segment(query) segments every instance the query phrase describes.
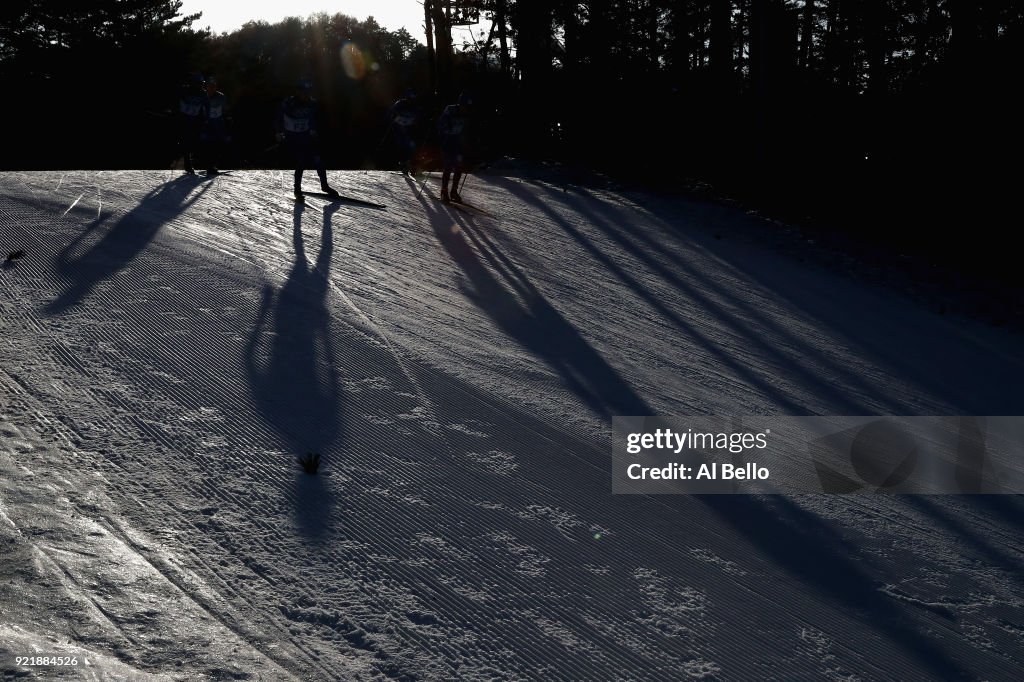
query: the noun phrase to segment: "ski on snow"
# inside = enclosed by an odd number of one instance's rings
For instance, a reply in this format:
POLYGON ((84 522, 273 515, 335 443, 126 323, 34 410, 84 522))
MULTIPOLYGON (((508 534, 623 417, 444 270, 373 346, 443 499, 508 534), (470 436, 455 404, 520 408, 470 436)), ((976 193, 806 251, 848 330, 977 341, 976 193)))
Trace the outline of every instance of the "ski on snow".
POLYGON ((471 215, 480 215, 495 218, 493 214, 483 209, 464 202, 449 201, 445 201, 431 192, 428 192, 435 200, 449 206, 463 211, 471 215))
MULTIPOLYGON (((341 195, 334 195, 322 192, 313 192, 303 191, 303 196, 312 196, 322 198, 330 201, 348 203, 378 209, 386 209, 386 205, 378 203, 341 195)), ((295 201, 300 201, 297 197, 295 201)))

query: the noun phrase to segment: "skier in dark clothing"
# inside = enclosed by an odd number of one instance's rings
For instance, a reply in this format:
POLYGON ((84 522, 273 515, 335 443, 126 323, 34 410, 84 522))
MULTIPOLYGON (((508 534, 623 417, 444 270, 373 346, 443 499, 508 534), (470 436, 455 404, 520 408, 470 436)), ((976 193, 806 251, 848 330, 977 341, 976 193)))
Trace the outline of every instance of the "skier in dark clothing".
POLYGON ((289 97, 281 105, 276 121, 277 139, 287 145, 294 158, 296 169, 294 173, 294 189, 296 201, 303 202, 301 183, 304 170, 308 167, 315 168, 320 180, 321 188, 324 193, 338 197, 338 192, 328 185, 326 172, 320 154, 319 134, 320 130, 320 116, 318 103, 312 96, 312 82, 307 79, 300 79, 295 95, 289 97))
POLYGON ((208 98, 204 88, 205 82, 201 73, 194 73, 186 84, 182 87, 178 102, 179 146, 183 156, 183 162, 186 173, 194 176, 194 155, 200 143, 200 136, 208 115, 208 98))
POLYGON ((464 170, 464 162, 466 147, 466 130, 469 120, 469 111, 473 101, 464 91, 459 97, 458 102, 447 106, 442 113, 438 121, 438 127, 443 167, 441 197, 443 201, 461 202, 461 197, 458 190, 460 179, 464 170), (448 189, 450 176, 453 181, 451 193, 448 189))
POLYGON ((223 155, 225 147, 229 140, 226 121, 227 107, 227 99, 223 92, 218 90, 216 77, 211 76, 206 79, 207 107, 207 116, 201 135, 207 168, 207 175, 215 175, 219 172, 217 167, 223 155))
POLYGON ((404 96, 395 102, 389 111, 389 121, 394 137, 398 159, 399 169, 404 173, 415 173, 414 158, 416 150, 415 133, 420 117, 419 107, 413 89, 408 89, 404 96))

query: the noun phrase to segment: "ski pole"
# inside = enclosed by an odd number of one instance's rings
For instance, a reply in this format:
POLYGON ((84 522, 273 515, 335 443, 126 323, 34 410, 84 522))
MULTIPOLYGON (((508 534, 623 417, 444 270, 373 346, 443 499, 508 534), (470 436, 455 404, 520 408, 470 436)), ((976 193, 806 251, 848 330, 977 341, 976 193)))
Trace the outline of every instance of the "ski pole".
POLYGON ((384 134, 378 143, 373 152, 373 156, 376 156, 380 149, 383 144, 388 137, 391 132, 394 122, 390 121, 386 129, 384 134))
POLYGON ((480 163, 475 165, 467 170, 463 173, 463 177, 460 186, 459 191, 460 195, 470 173, 475 171, 480 168, 484 168, 485 164, 480 163))
POLYGON ((370 159, 375 168, 379 157, 379 153, 381 148, 391 132, 395 121, 389 121, 388 125, 383 135, 378 143, 371 153, 370 159))

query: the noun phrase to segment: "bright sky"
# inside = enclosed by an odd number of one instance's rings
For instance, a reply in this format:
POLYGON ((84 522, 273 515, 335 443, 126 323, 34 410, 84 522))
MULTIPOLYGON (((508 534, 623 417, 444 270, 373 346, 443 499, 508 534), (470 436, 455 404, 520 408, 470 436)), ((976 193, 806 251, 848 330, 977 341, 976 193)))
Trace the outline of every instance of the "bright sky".
POLYGON ((229 32, 240 27, 247 21, 260 20, 272 23, 289 16, 305 17, 311 14, 322 11, 329 14, 343 13, 361 20, 373 15, 377 23, 393 31, 404 27, 417 39, 424 42, 423 27, 423 7, 417 0, 337 0, 333 2, 326 0, 249 0, 242 2, 231 0, 183 0, 181 14, 203 13, 202 18, 193 25, 197 28, 209 27, 216 33, 229 32))

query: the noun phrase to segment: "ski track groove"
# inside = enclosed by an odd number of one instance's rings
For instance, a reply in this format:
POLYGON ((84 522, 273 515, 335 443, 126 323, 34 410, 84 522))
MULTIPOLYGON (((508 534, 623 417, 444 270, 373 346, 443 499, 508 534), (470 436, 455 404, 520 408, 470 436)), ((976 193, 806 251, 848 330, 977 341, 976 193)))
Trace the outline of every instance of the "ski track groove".
MULTIPOLYGON (((254 649, 259 650, 280 665, 284 665, 290 659, 282 659, 279 655, 275 656, 275 652, 262 651, 257 641, 241 631, 228 620, 228 616, 213 609, 211 605, 201 599, 193 592, 186 591, 192 600, 198 604, 215 619, 237 634, 243 641, 247 641, 254 649)), ((218 579, 224 592, 231 594, 235 597, 234 603, 246 603, 245 597, 230 585, 229 581, 222 579, 212 565, 197 552, 185 550, 191 557, 194 564, 203 567, 209 575, 218 579)), ((146 553, 141 552, 139 546, 121 533, 118 533, 112 521, 108 519, 106 525, 110 531, 121 539, 129 546, 135 549, 149 563, 170 582, 184 590, 184 586, 166 571, 155 565, 146 553)), ((308 651, 302 643, 290 637, 286 637, 296 649, 306 654, 307 665, 319 665, 313 663, 314 656, 308 651)), ((198 529, 192 521, 185 514, 169 512, 178 519, 180 527, 189 527, 198 534, 198 529)), ((115 459, 105 455, 105 459, 124 474, 129 474, 128 470, 115 459)), ((274 621, 279 631, 284 633, 289 630, 273 615, 268 616, 264 613, 264 617, 274 621)), ((163 440, 162 436, 154 430, 148 430, 148 434, 157 442, 163 440)), ((137 421, 135 425, 141 430, 146 431, 148 426, 145 422, 137 421)), ((122 478, 121 484, 127 488, 132 487, 130 478, 126 480, 122 478)), ((121 423, 116 417, 112 417, 108 422, 116 427, 121 423)), ((133 434, 121 427, 118 434, 127 437, 133 434)), ((171 451, 173 445, 168 441, 161 443, 171 451)), ((138 499, 122 491, 121 495, 128 499, 138 499)), ((238 622, 238 618, 233 613, 229 620, 238 622)), ((80 441, 88 438, 76 433, 80 441)), ((330 675, 330 671, 323 667, 322 671, 330 675)), ((206 487, 204 491, 209 492, 214 489, 206 487)), ((23 391, 30 388, 22 384, 23 391)), ((98 405, 104 405, 103 401, 97 401, 98 405)), ((224 604, 220 604, 220 609, 226 608, 224 604)), ((120 403, 115 397, 114 402, 120 403)), ((119 407, 125 407, 122 403, 119 407)))
MULTIPOLYGON (((59 341, 50 336, 48 328, 41 321, 31 308, 25 307, 22 312, 32 321, 38 332, 50 338, 52 348, 63 361, 85 376, 91 376, 90 371, 59 341)), ((146 422, 133 418, 134 426, 149 437, 154 442, 158 442, 171 452, 175 450, 173 442, 157 429, 146 422)), ((101 397, 95 401, 98 406, 105 406, 104 397, 126 412, 130 412, 130 405, 121 399, 118 392, 100 390, 96 391, 94 397, 101 397)), ((192 553, 193 561, 205 567, 210 575, 218 575, 198 554, 192 553)), ((105 459, 124 473, 129 472, 115 459, 104 453, 105 459)), ((120 425, 120 419, 107 409, 108 423, 115 426, 120 425)), ((188 518, 179 514, 178 518, 186 525, 192 527, 194 531, 198 531, 188 518)), ((132 432, 120 428, 117 433, 127 441, 132 432)), ((289 638, 294 646, 302 652, 305 648, 301 643, 289 638)), ((210 614, 233 630, 218 613, 210 614)), ((245 603, 242 595, 235 592, 236 603, 245 603)), ((307 650, 303 652, 307 654, 307 665, 312 665, 312 657, 307 650)), ((243 636, 243 641, 249 641, 255 648, 259 649, 258 645, 249 638, 243 636)), ((82 434, 76 434, 82 441, 87 441, 89 437, 82 434)), ((279 626, 280 632, 288 632, 287 627, 279 626)), ((132 482, 130 478, 121 482, 128 485, 132 482)), ((107 335, 107 341, 113 340, 115 336, 107 335)), ((31 390, 27 385, 22 384, 23 390, 31 390)), ((272 654, 264 652, 270 658, 274 658, 272 654)), ((94 376, 94 383, 102 384, 97 380, 94 376)), ((8 286, 7 290, 12 292, 12 287, 8 286)), ((323 672, 330 674, 325 668, 323 672)), ((265 473, 271 473, 269 468, 265 473)))
MULTIPOLYGON (((783 328, 772 321, 775 317, 772 303, 757 292, 760 310, 756 310, 749 302, 727 293, 739 289, 739 282, 723 273, 724 286, 713 278, 706 278, 707 289, 701 290, 683 278, 688 274, 686 260, 675 262, 667 261, 650 236, 643 231, 625 231, 620 227, 625 221, 599 218, 604 227, 599 228, 638 261, 646 265, 665 282, 685 291, 690 300, 697 300, 701 306, 725 322, 733 334, 757 344, 761 350, 760 356, 781 356, 780 348, 787 351, 803 341, 793 330, 783 328), (766 329, 771 331, 773 338, 762 339, 751 335, 749 329, 766 329), (683 269, 682 274, 672 273, 672 266, 683 269)), ((867 397, 868 392, 862 374, 842 365, 827 353, 819 353, 816 358, 801 358, 795 354, 783 359, 781 366, 796 368, 805 378, 816 375, 829 377, 840 374, 844 384, 858 386, 862 396, 867 397), (820 366, 802 364, 820 361, 820 366)), ((897 412, 906 401, 890 400, 884 407, 886 411, 897 412)), ((804 338, 817 336, 817 331, 803 325, 800 330, 804 338)), ((567 200, 548 187, 548 196, 558 200, 568 208, 567 200)), ((819 337, 817 347, 829 348, 819 337)), ((608 197, 602 196, 600 200, 608 202, 608 197)), ((877 396, 872 396, 873 402, 877 403, 877 396)))
MULTIPOLYGON (((169 449, 173 449, 173 445, 168 439, 164 438, 160 432, 156 429, 150 427, 150 425, 142 422, 135 424, 148 435, 155 440, 162 443, 162 444, 169 449)), ((224 498, 224 493, 218 489, 215 489, 207 487, 205 492, 217 494, 218 493, 221 498, 224 498)), ((127 410, 127 405, 122 403, 119 406, 127 410)), ((76 368, 81 371, 85 369, 80 365, 76 368)), ((108 336, 106 340, 112 341, 114 337, 108 336)), ((110 398, 116 396, 116 394, 110 394, 106 397, 110 398)), ((174 349, 179 353, 186 349, 174 349)), ((234 502, 239 503, 240 501, 236 499, 233 499, 234 502)), ((107 300, 108 307, 112 302, 107 300)), ((264 529, 270 530, 269 526, 264 529)), ((67 355, 62 353, 66 359, 67 355)), ((250 460, 249 465, 253 464, 250 460)), ((477 614, 483 616, 486 614, 477 614)), ((412 632, 407 634, 413 634, 412 632)), ((116 303, 121 303, 120 301, 116 303)), ((184 397, 183 395, 179 397, 184 397)))
MULTIPOLYGON (((150 436, 150 437, 159 442, 162 442, 164 446, 173 451, 173 445, 169 440, 164 438, 158 430, 151 428, 149 424, 141 423, 141 422, 136 425, 150 436)), ((529 589, 527 585, 521 583, 520 588, 522 593, 525 594, 529 593, 529 589)), ((480 619, 488 619, 488 613, 481 611, 476 614, 480 619)), ((642 666, 644 662, 642 658, 635 658, 632 662, 636 665, 642 666)), ((508 582, 508 576, 500 573, 493 576, 496 577, 503 577, 506 582, 508 582)), ((451 604, 453 613, 458 613, 459 611, 455 604, 451 604)), ((542 658, 537 658, 533 663, 540 664, 542 658)), ((106 301, 108 307, 113 307, 110 300, 106 301)), ((111 342, 114 338, 107 335, 106 339, 111 342)), ((441 585, 435 585, 435 590, 442 589, 441 585)), ((219 492, 223 498, 223 492, 215 489, 213 492, 219 492)), ((184 349, 175 349, 176 353, 180 353, 184 349)), ((128 405, 120 404, 122 408, 127 409, 128 405)), ((594 673, 598 674, 599 669, 594 669, 594 673)), ((578 622, 577 625, 583 625, 583 622, 578 622)), ((123 306, 117 305, 118 309, 123 306)), ((443 595, 443 591, 438 592, 443 595)), ((404 576, 410 578, 413 576, 404 576)), ((410 635, 415 633, 406 633, 410 635)), ((140 280, 137 284, 141 284, 140 280)), ((250 466, 253 462, 249 462, 250 466)))
MULTIPOLYGON (((96 406, 107 412, 107 424, 117 429, 116 433, 127 440, 133 433, 121 427, 121 420, 111 411, 106 408, 107 402, 94 396, 96 406)), ((141 420, 134 420, 137 428, 148 435, 155 441, 174 451, 170 441, 163 438, 161 434, 141 420)), ((241 633, 226 620, 224 615, 211 611, 208 605, 197 602, 217 620, 236 633, 245 641, 249 642, 255 649, 260 650, 257 642, 241 633)), ((62 360, 86 376, 90 376, 89 371, 83 366, 75 362, 73 356, 62 349, 62 345, 55 341, 53 347, 62 360)), ((120 400, 119 396, 113 392, 107 393, 97 392, 100 396, 104 396, 118 407, 127 410, 128 405, 120 400)), ((208 573, 214 576, 218 575, 198 553, 190 552, 194 563, 206 568, 208 573)), ((106 453, 102 453, 106 461, 126 475, 131 472, 117 460, 106 453)), ((194 532, 198 530, 185 515, 176 514, 182 526, 191 526, 194 532)), ((121 484, 127 488, 136 487, 130 477, 121 479, 121 484)), ((171 576, 154 565, 155 569, 171 582, 181 587, 171 576)), ((88 441, 90 437, 72 430, 78 441, 88 441)), ((31 387, 12 377, 24 391, 31 392, 31 387)), ((237 599, 235 603, 246 603, 241 594, 231 589, 237 599)), ((275 659, 273 653, 264 651, 263 653, 276 662, 283 665, 284 661, 275 659)), ((123 535, 118 534, 129 546, 138 549, 136 544, 127 540, 123 535)), ((41 334, 46 334, 48 330, 41 325, 36 328, 41 334)), ((112 522, 108 521, 108 530, 115 532, 112 522)), ((127 499, 131 498, 130 493, 120 493, 127 499)), ((292 641, 298 649, 302 650, 302 645, 292 641)), ((280 632, 286 632, 287 628, 279 627, 280 632)), ((195 601, 196 595, 190 593, 190 597, 195 601)), ((67 439, 69 445, 75 441, 67 439)), ((222 580, 222 585, 226 587, 227 583, 222 580)), ((152 565, 151 560, 146 560, 152 565)))
MULTIPOLYGON (((230 607, 225 614, 225 604, 212 604, 195 590, 190 590, 184 579, 179 576, 180 569, 167 566, 171 562, 157 555, 135 541, 130 536, 118 522, 108 517, 101 517, 105 529, 130 548, 158 573, 211 617, 236 635, 272 660, 274 655, 263 650, 257 639, 258 635, 251 635, 247 629, 240 628, 238 615, 230 607)), ((206 569, 207 574, 218 581, 222 592, 234 597, 234 603, 245 603, 245 597, 229 582, 223 579, 198 552, 189 552, 193 563, 206 569)), ((306 655, 306 665, 311 668, 319 667, 324 674, 331 675, 332 671, 315 661, 317 656, 302 643, 288 638, 295 649, 306 655)), ((276 629, 283 633, 288 630, 276 615, 263 613, 263 617, 275 621, 276 629)), ((291 661, 281 656, 282 660, 276 662, 283 667, 283 663, 291 661)))
MULTIPOLYGON (((219 622, 246 642, 279 665, 292 662, 292 658, 278 656, 262 651, 258 642, 241 631, 231 621, 239 620, 234 613, 226 614, 216 609, 198 594, 187 590, 175 576, 153 563, 148 551, 129 538, 115 521, 101 514, 97 519, 95 511, 79 509, 82 515, 97 521, 113 536, 121 540, 125 546, 130 548, 158 573, 177 588, 212 618, 219 622)), ((61 439, 67 451, 77 452, 76 442, 84 438, 68 424, 52 422, 41 410, 32 410, 37 419, 49 425, 50 435, 61 439), (72 438, 63 433, 64 428, 77 437, 72 438)), ((102 606, 85 593, 84 597, 109 625, 127 640, 137 643, 125 630, 114 621, 102 606)), ((15 387, 18 392, 26 396, 31 395, 31 389, 18 379, 4 372, 1 376, 6 376, 10 382, 8 388, 15 387)), ((69 580, 77 584, 75 578, 58 562, 47 556, 47 560, 69 580)), ((199 554, 185 550, 196 565, 208 568, 207 564, 199 554)), ((124 466, 107 456, 107 463, 124 473, 128 473, 124 466)), ((139 501, 130 492, 122 491, 121 496, 128 500, 139 501)), ((127 488, 131 488, 131 478, 120 482, 127 488)), ((226 592, 234 592, 227 583, 221 580, 226 592)), ((246 603, 236 591, 237 603, 246 603)), ((212 571, 207 571, 219 580, 220 576, 212 571)), ((116 427, 118 423, 116 419, 110 419, 116 427)), ((128 664, 134 661, 121 658, 128 664)), ((36 547, 43 550, 37 542, 36 547)), ((104 403, 98 403, 102 408, 104 403)), ((127 436, 127 431, 121 431, 127 436)), ((72 504, 79 505, 72 500, 72 504)))
MULTIPOLYGON (((528 483, 535 493, 538 489, 533 482, 528 482, 521 479, 510 481, 506 486, 501 478, 497 480, 488 479, 486 484, 494 490, 493 498, 502 500, 510 508, 514 508, 514 500, 520 497, 524 482, 528 483)), ((263 480, 275 480, 272 473, 281 469, 274 464, 275 458, 266 454, 257 461, 236 457, 232 462, 251 468, 255 466, 263 480)), ((512 582, 524 595, 532 592, 532 583, 525 580, 516 580, 515 571, 511 569, 514 557, 508 563, 500 568, 504 570, 490 570, 485 574, 492 578, 499 578, 506 582, 512 582)), ((191 345, 172 345, 175 337, 161 338, 161 343, 167 344, 164 348, 165 352, 173 354, 188 353, 197 353, 207 344, 217 340, 217 337, 208 334, 191 345)), ((189 404, 190 395, 184 385, 181 389, 174 383, 158 378, 153 384, 160 387, 159 396, 163 398, 169 397, 184 406, 189 404)), ((232 496, 213 484, 200 478, 200 482, 193 485, 206 496, 229 501, 237 506, 244 506, 244 502, 236 496, 232 496)), ((139 422, 136 426, 155 441, 161 443, 170 453, 176 450, 173 439, 162 433, 160 429, 144 422, 139 422)), ((642 669, 645 659, 633 657, 616 657, 612 659, 600 659, 600 663, 588 669, 592 672, 599 672, 610 663, 632 663, 642 669)), ((80 363, 76 364, 72 353, 62 343, 51 338, 54 349, 66 362, 88 376, 88 370, 80 363)), ((392 543, 389 538, 381 536, 375 538, 375 546, 385 550, 392 556, 402 556, 406 551, 401 545, 392 543)), ((417 641, 421 646, 423 651, 437 650, 438 646, 427 639, 419 637, 415 629, 405 628, 401 631, 407 641, 417 641)), ((557 555, 553 553, 551 543, 538 543, 547 553, 565 563, 571 566, 574 553, 571 546, 566 545, 564 551, 557 555)), ((111 401, 126 412, 130 411, 131 405, 116 392, 101 393, 96 403, 105 404, 104 399, 111 401)), ((190 296, 201 296, 210 292, 197 282, 193 282, 186 279, 189 286, 178 289, 178 293, 190 296)), ((581 619, 571 621, 577 614, 557 613, 560 623, 571 623, 576 626, 574 632, 581 633, 587 631, 586 623, 581 619)), ((387 579, 389 574, 380 572, 370 552, 366 552, 358 557, 367 566, 376 571, 372 576, 376 579, 387 579)), ((516 539, 522 542, 541 537, 545 532, 540 523, 526 528, 536 528, 534 533, 517 532, 516 539)), ((424 586, 424 575, 403 571, 394 575, 399 575, 405 579, 407 585, 417 585, 424 586)), ((374 404, 377 413, 387 414, 389 408, 395 412, 403 407, 398 403, 386 401, 374 404)), ((733 585, 741 590, 748 590, 757 595, 758 599, 773 601, 766 593, 760 593, 749 587, 745 581, 732 580, 733 585)), ((446 600, 445 604, 449 609, 451 614, 467 614, 466 605, 453 600, 446 600)), ((231 397, 232 391, 225 387, 222 381, 216 381, 213 385, 224 392, 218 394, 218 402, 225 405, 230 403, 224 401, 231 397)), ((824 625, 829 625, 837 632, 842 632, 842 624, 837 622, 822 623, 820 620, 814 624, 800 620, 809 628, 822 629, 824 625)), ((539 665, 550 659, 550 654, 531 652, 530 662, 539 665)), ((270 429, 264 427, 257 435, 265 442, 272 442, 278 440, 270 429)), ((451 590, 435 579, 430 585, 438 595, 442 597, 451 590)), ((116 342, 119 336, 113 331, 99 330, 103 339, 110 343, 116 342)), ((230 379, 230 374, 222 365, 217 364, 215 377, 222 380, 230 379)), ((628 523, 620 522, 618 532, 632 531, 633 535, 645 535, 637 529, 631 529, 628 523)), ((401 363, 402 359, 381 330, 381 335, 392 350, 392 358, 394 362, 401 363)), ((203 563, 197 555, 193 555, 193 561, 205 566, 208 574, 214 576, 219 575, 216 569, 203 563)), ((350 304, 372 328, 377 325, 350 300, 350 304)), ((364 595, 377 606, 388 607, 376 594, 364 595)), ((431 485, 431 490, 441 490, 451 493, 454 489, 442 486, 435 480, 431 485)), ((329 556, 341 565, 348 556, 333 552, 329 556)), ((534 495, 534 499, 542 500, 551 498, 550 489, 542 488, 544 495, 534 495)), ((195 529, 193 522, 183 514, 177 517, 183 524, 195 529)), ((443 518, 455 529, 458 517, 454 514, 443 518)), ((500 658, 479 659, 482 665, 485 661, 492 666, 500 663, 500 658)), ((643 557, 630 554, 629 557, 635 561, 634 565, 640 566, 644 564, 643 557)), ((112 411, 108 411, 108 417, 114 423, 120 423, 121 418, 112 411)), ((257 305, 256 301, 247 301, 248 309, 255 316, 257 305)), ((685 560, 684 548, 675 548, 665 547, 666 550, 674 549, 676 554, 685 560)), ((188 463, 195 465, 205 466, 203 457, 198 457, 188 463)), ((479 608, 472 614, 478 617, 486 618, 488 613, 479 608)), ((807 662, 805 672, 812 674, 816 671, 812 662, 807 662)), ((444 398, 453 397, 465 399, 466 395, 447 394, 441 393, 444 398)), ((624 602, 614 604, 628 609, 629 598, 624 596, 624 602)), ((464 543, 459 548, 473 553, 472 545, 464 543)), ((35 323, 40 331, 44 331, 45 325, 36 317, 35 323)), ((137 332, 146 326, 137 320, 133 320, 137 332)), ((357 452, 373 452, 373 447, 358 447, 357 452)), ((134 282, 140 289, 146 286, 144 281, 138 279, 134 282)), ((450 444, 443 448, 451 457, 453 448, 450 444)), ((266 524, 258 524, 263 530, 271 531, 274 529, 266 524)), ((523 641, 537 640, 536 636, 528 636, 524 634, 523 641)), ((344 291, 332 280, 331 284, 344 296, 344 291)), ((853 656, 853 660, 859 660, 863 665, 869 662, 858 656, 853 656)), ((118 433, 126 438, 131 435, 129 431, 123 430, 118 433)), ((748 674, 757 674, 757 668, 743 670, 748 674)), ((913 672, 909 667, 899 669, 909 675, 913 672)), ((827 609, 817 609, 816 613, 832 613, 827 609)), ((243 245, 246 241, 239 235, 237 244, 243 245)), ((651 535, 647 539, 652 542, 657 542, 658 538, 651 535)), ((370 468, 375 464, 371 460, 363 463, 370 468)), ((80 439, 87 442, 90 437, 79 434, 80 439)), ((276 480, 280 483, 284 483, 284 476, 278 476, 276 480)), ((93 291, 93 297, 101 296, 101 291, 93 291)), ((673 679, 667 671, 662 679, 673 679)), ((487 403, 479 394, 474 399, 487 403)), ((233 451, 244 451, 244 448, 229 448, 233 451)), ((119 466, 117 462, 105 455, 115 466, 119 466)), ((227 587, 229 581, 221 579, 222 584, 227 587)), ((582 508, 574 507, 575 512, 583 512, 582 508)), ((927 621, 934 626, 935 619, 931 618, 927 621)), ((403 368, 403 373, 414 384, 410 377, 403 368)), ((244 386, 243 390, 237 391, 237 395, 244 395, 244 386)), ((614 608, 609 608, 609 613, 619 611, 614 608)), ((592 641, 601 641, 602 637, 595 637, 592 641)), ((354 327, 350 328, 357 333, 363 333, 354 327)), ((178 276, 178 285, 182 284, 182 278, 178 276)), ((10 290, 10 282, 5 280, 8 290, 10 290)), ((410 509, 408 515, 414 515, 415 511, 410 509)), ((24 385, 24 390, 31 391, 30 387, 24 385)), ((368 446, 375 439, 371 438, 366 444, 368 446)), ((337 320, 333 320, 332 326, 339 324, 337 320)), ((282 532, 278 530, 278 540, 282 536, 282 532)), ((532 542, 530 546, 537 546, 538 542, 532 542)), ((282 626, 281 632, 286 632, 287 628, 282 626)), ((290 489, 288 485, 283 485, 284 490, 290 489)), ((110 304, 110 299, 103 299, 106 303, 110 304)), ((416 392, 423 396, 422 389, 416 392)), ((294 496, 287 499, 295 502, 294 496)), ((713 654, 714 648, 706 653, 713 654)), ((437 421, 443 425, 441 419, 434 419, 437 421)), ((490 569, 489 562, 484 569, 490 569)), ((194 377, 185 377, 187 381, 194 377)), ((255 445, 256 439, 250 441, 255 445)), ((207 366, 207 370, 215 368, 207 366)), ((260 579, 266 580, 261 574, 260 579)), ((422 364, 420 369, 426 369, 422 364)), ((457 389, 457 384, 451 383, 457 389)), ((737 538, 741 543, 743 538, 737 538)), ((372 429, 363 428, 368 430, 372 433, 372 429)), ((126 307, 120 304, 119 308, 126 307)), ((390 565, 394 568, 394 562, 390 565)))

